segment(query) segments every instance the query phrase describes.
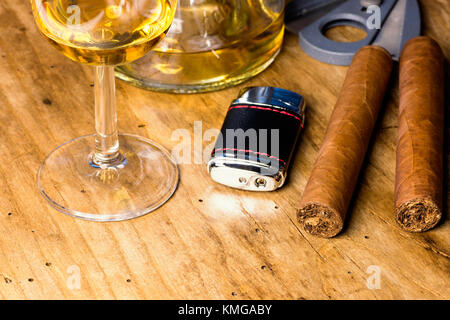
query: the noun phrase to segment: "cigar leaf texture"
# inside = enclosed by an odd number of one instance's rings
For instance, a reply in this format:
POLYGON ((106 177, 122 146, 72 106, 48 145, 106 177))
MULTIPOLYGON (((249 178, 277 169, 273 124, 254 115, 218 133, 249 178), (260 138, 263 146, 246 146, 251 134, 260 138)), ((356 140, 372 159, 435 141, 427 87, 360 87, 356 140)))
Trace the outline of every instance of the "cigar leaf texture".
POLYGON ((385 49, 375 46, 368 46, 360 49, 355 56, 346 76, 341 92, 330 119, 328 127, 315 164, 302 196, 298 213, 298 221, 308 233, 323 237, 332 237, 336 235, 342 230, 347 212, 358 177, 383 100, 391 76, 393 62, 391 56, 385 49))
POLYGON ((397 143, 395 202, 395 217, 398 224, 404 229, 411 232, 422 232, 433 228, 440 220, 442 216, 443 188, 444 117, 445 113, 444 101, 445 97, 444 84, 444 56, 438 44, 432 39, 425 37, 419 37, 409 41, 404 48, 400 60, 400 92, 399 123, 397 143))

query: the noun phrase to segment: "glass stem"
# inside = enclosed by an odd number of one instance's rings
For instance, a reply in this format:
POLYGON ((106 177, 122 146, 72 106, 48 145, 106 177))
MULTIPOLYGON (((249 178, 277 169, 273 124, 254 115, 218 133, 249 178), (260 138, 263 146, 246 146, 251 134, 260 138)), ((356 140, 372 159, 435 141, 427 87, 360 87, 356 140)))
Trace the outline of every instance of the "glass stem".
POLYGON ((118 165, 124 161, 119 151, 116 103, 115 91, 115 83, 114 66, 95 66, 95 126, 96 130, 95 143, 95 151, 93 155, 92 162, 96 165, 102 168, 118 165))

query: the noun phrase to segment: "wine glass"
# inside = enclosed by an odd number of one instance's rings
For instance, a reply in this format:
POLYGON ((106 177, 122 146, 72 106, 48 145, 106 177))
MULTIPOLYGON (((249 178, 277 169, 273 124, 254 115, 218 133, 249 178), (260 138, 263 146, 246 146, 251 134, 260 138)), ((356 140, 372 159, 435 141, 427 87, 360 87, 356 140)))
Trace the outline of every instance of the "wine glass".
POLYGON ((79 137, 60 146, 46 158, 38 173, 38 187, 40 192, 53 207, 66 214, 84 219, 98 221, 118 221, 134 218, 149 213, 164 204, 173 194, 177 186, 179 178, 178 168, 170 153, 157 144, 145 138, 129 134, 118 134, 115 95, 114 66, 134 61, 148 53, 165 35, 171 25, 176 7, 176 0, 31 0, 34 18, 41 33, 61 52, 74 61, 95 66, 95 134, 79 137))

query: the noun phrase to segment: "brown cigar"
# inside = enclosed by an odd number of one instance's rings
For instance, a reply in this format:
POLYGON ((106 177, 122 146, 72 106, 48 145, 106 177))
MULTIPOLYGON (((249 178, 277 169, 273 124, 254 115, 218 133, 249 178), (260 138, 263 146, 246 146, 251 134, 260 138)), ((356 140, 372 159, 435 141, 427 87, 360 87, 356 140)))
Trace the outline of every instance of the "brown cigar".
POLYGON ((395 198, 395 212, 396 220, 403 229, 412 232, 422 232, 433 228, 442 218, 443 183, 444 115, 444 57, 442 51, 437 43, 428 37, 419 37, 409 41, 404 47, 400 61, 400 102, 398 135, 395 198))
POLYGON ((333 237, 341 231, 348 208, 378 115, 388 85, 393 63, 390 55, 385 49, 375 46, 369 46, 361 49, 356 54, 350 67, 338 100, 330 120, 329 125, 315 164, 301 200, 298 218, 304 229, 314 235, 325 237, 333 237))

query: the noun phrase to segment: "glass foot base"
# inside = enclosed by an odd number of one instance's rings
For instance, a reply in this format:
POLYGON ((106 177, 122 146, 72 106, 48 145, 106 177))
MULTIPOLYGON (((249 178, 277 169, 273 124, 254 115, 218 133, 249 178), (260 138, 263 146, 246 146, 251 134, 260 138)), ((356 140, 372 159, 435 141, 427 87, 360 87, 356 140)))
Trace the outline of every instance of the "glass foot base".
POLYGON ((135 218, 151 212, 163 205, 173 194, 176 189, 179 178, 178 168, 170 153, 151 141, 141 137, 122 133, 119 138, 121 152, 124 157, 124 161, 114 167, 103 169, 99 168, 92 164, 91 159, 95 141, 95 135, 84 136, 65 143, 52 152, 46 159, 39 170, 37 182, 39 190, 46 200, 57 210, 71 216, 88 220, 99 221, 120 221, 135 218))

